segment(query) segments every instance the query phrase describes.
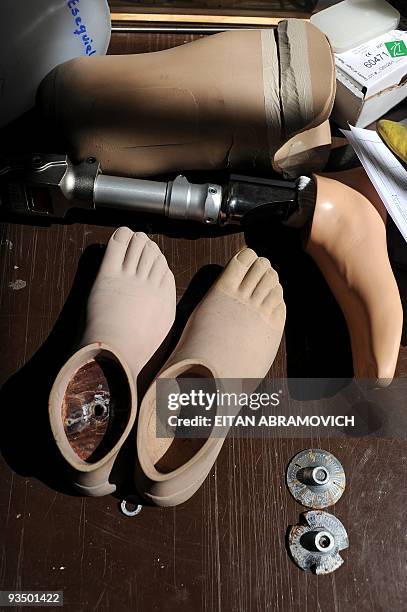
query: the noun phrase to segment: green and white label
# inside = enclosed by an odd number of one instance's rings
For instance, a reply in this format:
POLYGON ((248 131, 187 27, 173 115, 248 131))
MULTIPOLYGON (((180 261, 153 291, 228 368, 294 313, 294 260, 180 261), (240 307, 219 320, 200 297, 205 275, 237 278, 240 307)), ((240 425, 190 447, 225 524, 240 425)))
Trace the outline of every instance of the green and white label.
POLYGON ((407 56, 407 47, 404 41, 402 40, 395 40, 397 41, 385 42, 385 45, 391 57, 396 58, 400 57, 407 56))

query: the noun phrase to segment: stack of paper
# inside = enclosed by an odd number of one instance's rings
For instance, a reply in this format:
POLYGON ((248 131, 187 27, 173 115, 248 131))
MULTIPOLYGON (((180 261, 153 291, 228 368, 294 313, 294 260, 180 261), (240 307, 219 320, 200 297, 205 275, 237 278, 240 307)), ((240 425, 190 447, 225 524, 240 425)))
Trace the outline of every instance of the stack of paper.
POLYGON ((354 149, 374 186, 382 200, 388 212, 407 243, 407 171, 382 140, 376 131, 349 126, 351 130, 343 130, 344 134, 354 149))

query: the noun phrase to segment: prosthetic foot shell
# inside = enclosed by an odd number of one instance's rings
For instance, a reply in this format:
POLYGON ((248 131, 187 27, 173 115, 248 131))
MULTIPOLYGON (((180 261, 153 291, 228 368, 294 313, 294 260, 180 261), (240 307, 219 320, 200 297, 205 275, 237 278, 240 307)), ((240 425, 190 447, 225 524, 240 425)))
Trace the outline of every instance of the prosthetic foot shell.
POLYGON ((94 343, 79 350, 69 359, 59 373, 54 383, 49 400, 49 414, 51 427, 55 441, 63 457, 68 465, 71 483, 79 493, 89 496, 100 496, 112 493, 116 490, 116 482, 111 481, 110 476, 119 451, 133 426, 136 414, 137 396, 132 374, 123 357, 110 347, 102 343, 94 343))
POLYGON ((310 23, 294 19, 280 22, 276 30, 230 31, 203 38, 175 48, 147 54, 81 58, 63 64, 51 72, 40 87, 39 100, 45 115, 62 130, 70 146, 70 153, 77 162, 93 155, 101 162, 103 171, 131 176, 143 176, 175 171, 248 167, 274 169, 289 176, 322 169, 327 158, 331 137, 326 123, 334 101, 335 79, 333 56, 327 38, 310 23))
POLYGON ((121 474, 116 470, 114 478, 110 478, 118 453, 134 423, 137 406, 136 381, 140 372, 167 336, 175 317, 176 296, 174 278, 159 247, 143 233, 134 233, 128 227, 117 228, 111 237, 87 303, 86 327, 79 348, 61 369, 52 388, 49 404, 49 417, 54 438, 70 472, 70 479, 76 489, 84 495, 98 496, 113 493, 121 474))
MULTIPOLYGON (((192 314, 177 346, 160 373, 158 378, 201 377, 211 379, 219 385, 227 384, 226 379, 260 379, 264 377, 272 365, 281 340, 285 321, 285 306, 277 274, 266 259, 257 257, 252 249, 245 249, 233 258, 207 295, 192 314)), ((159 506, 173 506, 188 500, 200 486, 208 474, 220 451, 225 438, 208 437, 204 443, 199 440, 160 439, 156 437, 156 386, 154 381, 141 403, 137 432, 137 458, 135 476, 137 490, 147 499, 159 506)))

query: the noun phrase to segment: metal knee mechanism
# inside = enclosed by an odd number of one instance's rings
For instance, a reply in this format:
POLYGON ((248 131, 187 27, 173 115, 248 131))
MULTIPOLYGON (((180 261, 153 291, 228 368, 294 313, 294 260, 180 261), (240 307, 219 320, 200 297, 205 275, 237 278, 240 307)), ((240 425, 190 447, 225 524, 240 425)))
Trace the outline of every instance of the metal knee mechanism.
POLYGON ((103 174, 99 163, 93 156, 78 164, 72 164, 67 155, 47 154, 38 154, 22 159, 7 160, 0 167, 0 208, 12 213, 49 218, 63 218, 70 209, 82 209, 95 210, 103 208, 164 215, 168 218, 214 225, 239 224, 255 210, 260 210, 284 222, 294 213, 298 211, 300 192, 312 181, 307 177, 301 177, 295 181, 272 180, 236 175, 231 175, 227 185, 207 183, 200 184, 190 183, 182 174, 167 182, 112 176, 103 174))

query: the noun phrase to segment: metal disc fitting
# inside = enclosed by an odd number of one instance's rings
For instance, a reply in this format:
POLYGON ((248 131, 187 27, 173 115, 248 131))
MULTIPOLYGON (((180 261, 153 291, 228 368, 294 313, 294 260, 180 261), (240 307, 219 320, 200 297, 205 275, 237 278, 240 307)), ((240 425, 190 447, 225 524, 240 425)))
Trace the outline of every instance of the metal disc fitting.
POLYGON ((334 516, 326 512, 318 510, 311 510, 300 515, 300 523, 290 528, 288 536, 288 544, 291 555, 296 564, 303 570, 317 574, 328 574, 341 567, 343 560, 338 551, 346 549, 349 545, 347 533, 342 523, 334 516))
POLYGON ((336 503, 341 497, 346 485, 346 480, 343 468, 341 464, 337 458, 329 452, 319 449, 308 449, 300 452, 292 459, 287 468, 286 481, 290 492, 296 500, 304 506, 317 509, 321 509, 327 507, 336 503))

